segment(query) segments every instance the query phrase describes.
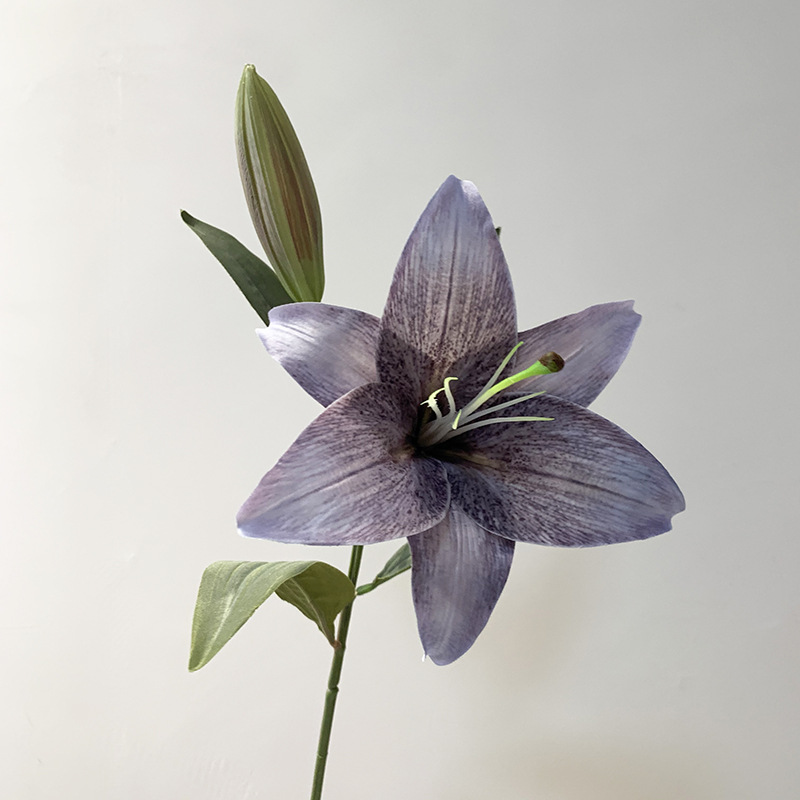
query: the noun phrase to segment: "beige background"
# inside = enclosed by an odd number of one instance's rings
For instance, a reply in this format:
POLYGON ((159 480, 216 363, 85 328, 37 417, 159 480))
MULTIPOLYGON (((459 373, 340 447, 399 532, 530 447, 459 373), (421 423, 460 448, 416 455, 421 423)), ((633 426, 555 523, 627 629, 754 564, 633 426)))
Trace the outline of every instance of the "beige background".
MULTIPOLYGON (((324 214, 329 301, 380 313, 401 246, 430 196, 449 172, 476 181, 498 224, 515 281, 523 328, 604 301, 634 298, 645 320, 626 365, 593 407, 633 433, 667 465, 688 497, 673 533, 648 542, 580 552, 520 546, 507 589, 477 646, 450 668, 421 662, 407 579, 399 580, 356 605, 325 800, 421 797, 448 800, 792 800, 800 790, 800 616, 796 406, 800 115, 797 88, 800 6, 796 2, 362 2, 6 0, 0 47, 0 380, 2 559, 0 590, 0 796, 12 799, 257 800, 306 797, 330 650, 312 626, 279 600, 270 601, 209 667, 192 676, 185 671, 191 615, 200 572, 212 560, 323 557, 345 567, 346 550, 316 551, 238 538, 232 516, 258 480, 318 409, 265 354, 252 331, 259 322, 221 269, 177 217, 181 206, 257 247, 242 198, 232 144, 232 104, 243 64, 253 62, 281 96, 307 151, 324 214)), ((369 550, 364 573, 375 573, 393 546, 369 550)))

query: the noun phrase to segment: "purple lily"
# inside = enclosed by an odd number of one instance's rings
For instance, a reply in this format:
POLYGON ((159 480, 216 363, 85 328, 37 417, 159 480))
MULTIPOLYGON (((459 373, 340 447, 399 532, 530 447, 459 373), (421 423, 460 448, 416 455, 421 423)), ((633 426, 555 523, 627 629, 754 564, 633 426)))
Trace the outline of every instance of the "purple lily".
POLYGON ((399 259, 382 319, 354 310, 315 303, 296 303, 272 309, 269 328, 259 332, 267 349, 311 396, 327 407, 268 472, 237 515, 240 532, 247 536, 310 544, 366 544, 407 537, 412 551, 412 591, 422 645, 435 664, 449 664, 468 650, 485 625, 507 580, 516 541, 562 546, 593 546, 649 538, 671 529, 671 517, 685 507, 682 494, 664 467, 630 435, 587 409, 624 360, 640 320, 630 301, 599 305, 518 334, 511 278, 491 217, 474 185, 449 177, 422 214, 399 259))

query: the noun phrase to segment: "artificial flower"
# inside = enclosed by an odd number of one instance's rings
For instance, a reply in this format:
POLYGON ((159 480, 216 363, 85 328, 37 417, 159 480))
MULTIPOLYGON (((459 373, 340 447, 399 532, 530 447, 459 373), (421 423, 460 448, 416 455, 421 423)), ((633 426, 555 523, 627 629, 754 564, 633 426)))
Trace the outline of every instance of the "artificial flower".
POLYGON ((439 189, 416 224, 400 258, 381 320, 355 310, 314 303, 284 305, 270 311, 270 328, 259 332, 267 349, 308 392, 326 407, 263 478, 237 515, 242 534, 279 541, 322 545, 365 544, 407 537, 412 553, 412 594, 424 651, 437 664, 449 664, 469 649, 485 625, 507 581, 516 542, 573 547, 602 545, 649 538, 671 529, 671 517, 685 507, 682 494, 664 467, 630 435, 585 407, 599 394, 625 358, 640 319, 630 302, 608 303, 518 334, 512 282, 493 222, 475 186, 451 176, 439 189))

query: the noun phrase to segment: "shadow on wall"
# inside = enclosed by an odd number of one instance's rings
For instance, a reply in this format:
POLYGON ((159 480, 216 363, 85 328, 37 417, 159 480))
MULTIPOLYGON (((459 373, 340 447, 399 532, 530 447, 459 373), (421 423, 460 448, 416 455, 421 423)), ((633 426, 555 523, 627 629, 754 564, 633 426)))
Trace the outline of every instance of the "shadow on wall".
MULTIPOLYGON (((606 670, 594 680, 591 673, 592 653, 597 646, 598 627, 614 607, 614 598, 606 605, 604 595, 613 593, 616 580, 614 560, 603 558, 599 551, 545 551, 534 560, 520 557, 499 606, 483 635, 485 647, 471 653, 479 669, 458 676, 466 696, 463 724, 478 730, 493 730, 491 737, 474 737, 468 748, 441 765, 442 791, 437 796, 462 800, 497 797, 507 800, 730 800, 730 782, 714 769, 699 732, 690 730, 690 720, 675 719, 668 694, 664 696, 664 708, 641 709, 650 719, 631 713, 630 702, 614 711, 614 683, 603 685, 609 679, 607 653, 597 654, 606 670), (471 780, 473 795, 449 794, 445 777, 466 764, 474 765, 471 780), (507 719, 508 740, 498 739, 499 719, 507 719), (481 683, 492 688, 484 693, 468 691, 481 683)), ((647 656, 643 654, 640 675, 643 682, 653 680, 647 671, 647 656)), ((642 689, 632 685, 632 703, 641 699, 642 689)), ((622 629, 613 628, 608 635, 619 636, 622 629)), ((624 704, 624 691, 617 700, 624 704)))

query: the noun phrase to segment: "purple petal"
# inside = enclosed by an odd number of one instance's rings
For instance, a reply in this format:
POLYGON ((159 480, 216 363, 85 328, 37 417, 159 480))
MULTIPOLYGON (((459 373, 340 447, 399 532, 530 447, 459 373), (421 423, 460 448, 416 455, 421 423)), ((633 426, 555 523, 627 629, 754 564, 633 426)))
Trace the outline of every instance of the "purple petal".
POLYGON ((236 517, 242 535, 279 541, 313 544, 357 544, 378 542, 413 535, 436 525, 446 513, 449 501, 448 485, 442 465, 435 460, 415 457, 406 442, 406 434, 417 410, 402 404, 379 384, 369 384, 357 388, 327 408, 300 436, 259 484, 236 517))
POLYGON ((412 591, 420 636, 426 654, 438 665, 449 664, 465 653, 472 645, 485 626, 505 585, 513 558, 514 542, 488 533, 459 511, 451 509, 450 513, 434 528, 409 538, 412 555, 412 591))
POLYGON ((445 377, 456 374, 460 377, 458 391, 478 390, 516 342, 516 322, 513 291, 510 276, 491 217, 474 185, 451 176, 441 186, 419 219, 405 247, 395 272, 382 320, 378 356, 378 370, 381 381, 400 384, 419 400, 442 385, 445 377))
POLYGON ((464 435, 465 444, 473 448, 469 460, 446 465, 451 484, 452 505, 461 509, 485 529, 516 540, 557 546, 592 546, 648 538, 670 530, 672 516, 685 508, 682 494, 664 467, 630 435, 594 413, 555 396, 543 396, 514 406, 514 416, 550 416, 554 420, 490 425, 464 435))
POLYGON ((357 386, 377 381, 377 374, 375 362, 379 325, 379 320, 374 316, 352 309, 318 303, 292 303, 273 308, 269 315, 270 327, 257 331, 266 349, 302 387, 309 394, 326 407, 357 386))
POLYGON ((641 319, 640 315, 633 310, 633 300, 592 306, 578 313, 563 317, 519 334, 520 340, 524 342, 517 354, 516 363, 520 370, 535 362, 543 354, 553 350, 563 357, 566 363, 563 371, 531 379, 516 384, 515 391, 545 391, 586 407, 595 399, 617 371, 627 354, 641 319))

